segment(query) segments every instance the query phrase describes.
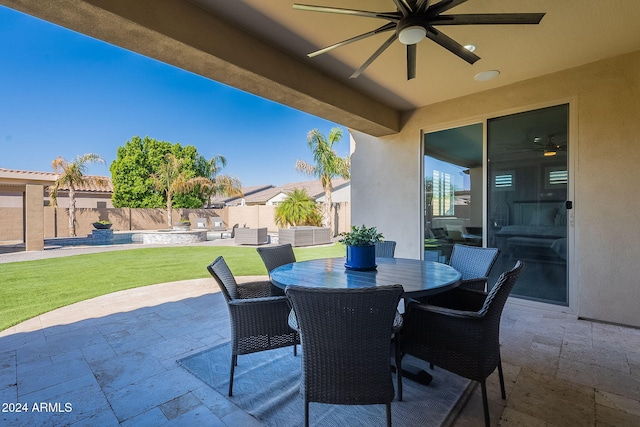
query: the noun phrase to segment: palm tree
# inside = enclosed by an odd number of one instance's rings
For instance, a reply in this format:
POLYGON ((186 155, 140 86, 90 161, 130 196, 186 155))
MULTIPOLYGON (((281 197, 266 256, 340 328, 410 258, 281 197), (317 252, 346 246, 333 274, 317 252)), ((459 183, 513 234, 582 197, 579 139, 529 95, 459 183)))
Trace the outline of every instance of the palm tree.
POLYGON ((52 161, 52 167, 58 176, 54 184, 49 187, 50 196, 55 207, 57 203, 58 192, 64 189, 68 190, 69 208, 69 236, 76 237, 75 194, 76 189, 90 184, 99 185, 105 185, 108 181, 106 178, 86 175, 88 163, 104 163, 103 158, 97 154, 89 153, 76 157, 75 161, 69 162, 60 156, 52 161))
POLYGON ((151 175, 155 189, 165 194, 166 198, 168 228, 172 228, 172 199, 174 194, 183 194, 188 192, 198 185, 206 185, 208 182, 207 178, 201 177, 187 177, 182 169, 183 160, 170 153, 165 156, 165 162, 161 164, 157 173, 151 175))
POLYGON ((213 196, 222 195, 230 197, 234 196, 241 197, 244 195, 242 191, 242 184, 238 179, 227 175, 218 175, 221 169, 226 166, 226 158, 220 155, 216 155, 207 162, 207 175, 208 183, 202 184, 203 194, 208 201, 208 207, 211 207, 211 203, 213 196))
POLYGON ((277 206, 275 214, 276 224, 282 227, 286 226, 313 225, 321 225, 322 217, 317 204, 306 192, 304 189, 295 189, 286 199, 277 206))
POLYGON ((314 156, 315 165, 309 164, 302 160, 297 160, 296 165, 296 169, 311 176, 314 176, 320 179, 322 186, 325 192, 324 219, 326 226, 330 228, 334 235, 332 224, 333 222, 331 213, 332 205, 332 179, 339 177, 346 179, 350 178, 350 157, 340 158, 333 148, 334 144, 340 142, 343 134, 341 128, 334 128, 330 131, 328 141, 325 137, 319 130, 314 129, 309 132, 307 138, 308 144, 314 156))

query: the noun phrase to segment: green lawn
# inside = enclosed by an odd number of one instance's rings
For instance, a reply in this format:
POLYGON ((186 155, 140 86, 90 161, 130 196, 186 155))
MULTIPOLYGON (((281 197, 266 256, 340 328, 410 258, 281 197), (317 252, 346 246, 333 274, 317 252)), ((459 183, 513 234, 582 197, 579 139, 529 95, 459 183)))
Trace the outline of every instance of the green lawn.
MULTIPOLYGON (((255 248, 247 247, 184 246, 186 247, 143 248, 39 260, 0 264, 0 331, 25 320, 63 306, 120 290, 173 281, 210 277, 205 267, 218 256, 222 255, 236 276, 257 275, 267 275, 266 270, 255 248)), ((295 249, 296 258, 300 261, 310 259, 344 256, 344 248, 340 243, 329 246, 295 249)))

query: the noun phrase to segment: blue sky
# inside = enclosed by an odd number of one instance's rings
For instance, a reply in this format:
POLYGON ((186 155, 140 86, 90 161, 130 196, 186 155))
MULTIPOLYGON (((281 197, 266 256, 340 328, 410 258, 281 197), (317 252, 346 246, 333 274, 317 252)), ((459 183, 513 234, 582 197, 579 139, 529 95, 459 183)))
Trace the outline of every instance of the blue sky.
MULTIPOLYGON (((219 154, 227 158, 228 163, 223 172, 239 178, 245 186, 277 184, 311 179, 295 170, 296 158, 312 162, 312 155, 306 143, 307 132, 315 127, 326 135, 336 124, 252 95, 199 76, 0 6, 0 167, 9 169, 51 171, 51 161, 59 156, 71 160, 83 153, 97 153, 105 159, 107 165, 90 165, 89 174, 111 176, 108 167, 115 158, 117 148, 136 135, 193 146, 207 159, 219 154)), ((341 157, 347 155, 349 148, 348 132, 343 128, 344 136, 336 148, 341 157)))

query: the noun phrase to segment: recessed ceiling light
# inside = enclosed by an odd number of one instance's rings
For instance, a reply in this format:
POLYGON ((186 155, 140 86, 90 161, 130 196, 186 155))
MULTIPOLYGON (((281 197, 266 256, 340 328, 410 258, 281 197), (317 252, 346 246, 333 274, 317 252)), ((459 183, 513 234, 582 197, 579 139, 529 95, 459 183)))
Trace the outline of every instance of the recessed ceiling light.
POLYGON ((476 50, 476 46, 472 44, 468 44, 464 46, 464 48, 471 52, 474 52, 476 50))
POLYGON ((475 81, 487 81, 495 78, 501 73, 497 70, 487 70, 489 71, 484 71, 479 73, 474 76, 475 81))

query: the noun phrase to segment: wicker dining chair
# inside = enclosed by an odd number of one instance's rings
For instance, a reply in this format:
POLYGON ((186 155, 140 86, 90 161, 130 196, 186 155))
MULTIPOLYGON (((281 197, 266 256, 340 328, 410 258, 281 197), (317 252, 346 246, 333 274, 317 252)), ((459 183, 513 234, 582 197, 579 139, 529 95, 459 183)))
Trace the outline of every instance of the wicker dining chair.
POLYGON ((518 260, 512 269, 502 274, 489 292, 458 288, 431 298, 428 304, 410 303, 405 314, 401 343, 404 354, 408 354, 466 378, 480 382, 486 427, 490 425, 486 386, 486 379, 497 367, 499 375, 502 399, 506 398, 500 352, 499 329, 502 310, 524 264, 518 260))
MULTIPOLYGON (((256 249, 262 260, 269 274, 270 274, 273 269, 286 264, 296 262, 296 258, 291 244, 283 244, 283 245, 267 247, 258 247, 256 249)), ((278 295, 284 295, 284 291, 274 286, 273 292, 278 295)))
POLYGON ((300 343, 299 333, 289 327, 287 320, 290 310, 288 299, 285 295, 273 296, 271 283, 267 281, 262 281, 238 284, 222 256, 219 256, 206 268, 217 282, 227 303, 230 318, 231 334, 231 357, 230 374, 228 395, 232 396, 234 370, 237 363, 237 356, 282 347, 293 346, 294 355, 298 354, 296 345, 300 343))
POLYGON ((454 244, 450 258, 449 265, 459 271, 462 275, 462 280, 460 287, 468 289, 474 289, 484 291, 486 290, 488 276, 499 254, 499 249, 495 248, 487 248, 458 244, 454 244))
POLYGON ((395 253, 396 242, 387 240, 387 241, 376 242, 375 247, 375 257, 382 257, 393 258, 395 253))
MULTIPOLYGON (((288 286, 285 292, 290 299, 299 322, 303 352, 301 391, 305 405, 305 426, 309 425, 309 402, 355 405, 386 404, 387 426, 391 425, 391 402, 395 396, 390 367, 389 341, 397 306, 403 292, 402 285, 378 287, 350 289, 313 288, 298 286, 288 286)), ((399 357, 397 371, 402 370, 399 357)))

